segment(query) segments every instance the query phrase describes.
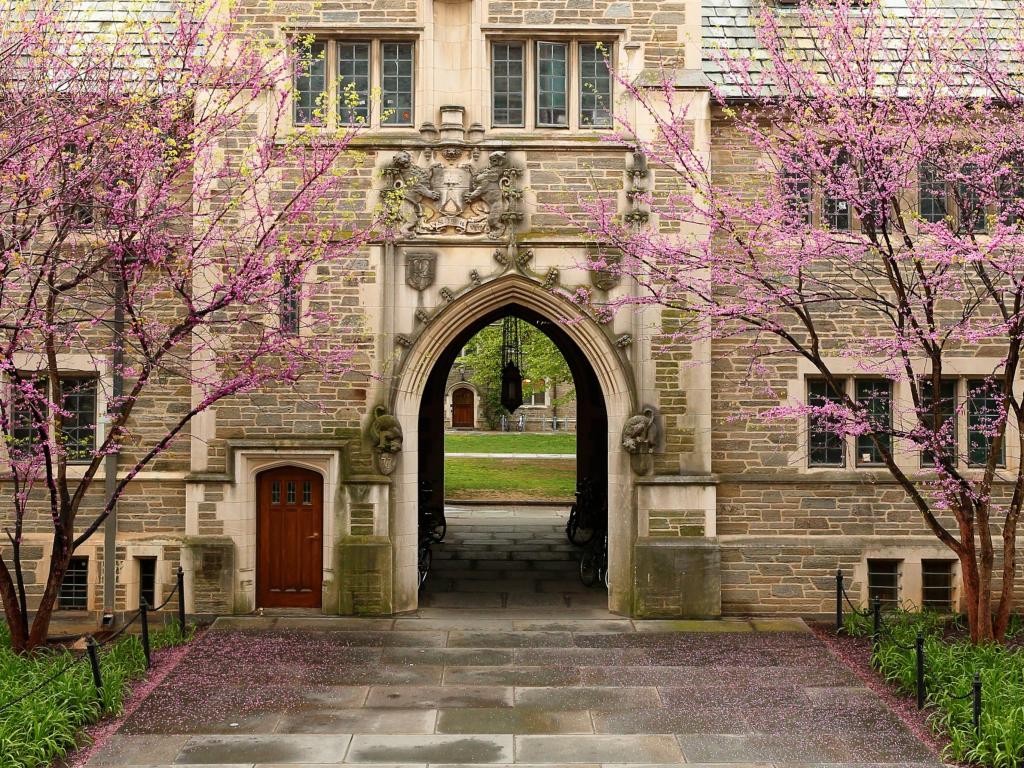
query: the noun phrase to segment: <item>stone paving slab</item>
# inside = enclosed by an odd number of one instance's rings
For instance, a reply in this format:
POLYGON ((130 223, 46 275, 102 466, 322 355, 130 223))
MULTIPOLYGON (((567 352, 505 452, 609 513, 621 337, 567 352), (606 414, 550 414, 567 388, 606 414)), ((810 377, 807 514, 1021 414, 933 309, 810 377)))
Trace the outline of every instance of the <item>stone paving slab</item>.
POLYGON ((437 732, 447 734, 470 733, 551 734, 593 734, 593 726, 590 712, 586 710, 557 710, 517 707, 513 708, 492 708, 442 709, 437 720, 437 732))
POLYGON ((173 761, 177 764, 222 764, 240 762, 322 763, 339 762, 343 760, 353 737, 349 735, 302 735, 276 734, 278 735, 194 736, 189 739, 173 761))
POLYGON ((683 757, 678 744, 674 738, 666 735, 580 736, 547 735, 543 736, 516 736, 515 743, 517 759, 523 762, 550 763, 569 762, 589 762, 620 763, 639 760, 651 763, 683 763, 683 757))
POLYGON ((371 688, 366 704, 369 707, 428 708, 432 709, 462 707, 510 707, 513 703, 513 688, 502 686, 378 686, 371 688))
POLYGON ((484 735, 443 735, 417 736, 357 735, 352 738, 352 743, 345 760, 346 763, 390 763, 420 760, 429 763, 451 763, 455 762, 471 764, 502 763, 513 762, 514 744, 512 735, 488 734, 484 735))
POLYGON ((358 734, 367 733, 390 734, 429 734, 434 732, 438 711, 429 708, 411 709, 366 707, 367 708, 288 713, 281 717, 275 729, 279 733, 313 733, 336 734, 343 733, 358 734))
POLYGON ((525 687, 532 686, 546 687, 576 685, 581 682, 581 668, 554 666, 465 667, 445 667, 443 685, 491 685, 525 687))

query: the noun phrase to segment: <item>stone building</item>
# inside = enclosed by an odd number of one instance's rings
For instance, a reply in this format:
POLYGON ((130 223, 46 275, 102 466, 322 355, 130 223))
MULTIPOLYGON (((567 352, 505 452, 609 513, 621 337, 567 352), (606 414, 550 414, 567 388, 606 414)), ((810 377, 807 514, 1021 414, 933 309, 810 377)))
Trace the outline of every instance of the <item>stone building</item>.
MULTIPOLYGON (((727 183, 757 185, 756 156, 730 133, 710 103, 704 43, 749 44, 749 0, 297 0, 286 4, 240 0, 253 33, 312 36, 323 66, 297 82, 293 119, 302 124, 321 82, 333 106, 340 80, 350 79, 365 98, 366 129, 351 174, 352 206, 369 214, 385 189, 400 189, 403 236, 396 242, 370 244, 345 274, 318 276, 337 315, 337 333, 358 346, 357 370, 344 381, 312 383, 226 402, 196 421, 190 437, 138 479, 118 510, 118 609, 133 608, 142 589, 164 595, 180 562, 188 583, 187 608, 197 614, 247 612, 261 607, 304 606, 330 613, 387 614, 417 608, 417 504, 422 480, 443 495, 442 434, 451 417, 451 365, 465 342, 484 326, 511 314, 539 326, 558 344, 575 376, 580 473, 599 478, 609 506, 609 609, 625 615, 820 614, 833 609, 835 568, 852 574, 852 598, 865 601, 870 578, 877 593, 916 603, 956 601, 957 566, 892 483, 870 462, 820 462, 808 451, 807 425, 771 428, 730 419, 746 397, 744 361, 731 354, 729 342, 662 345, 680 318, 651 307, 610 317, 589 315, 566 297, 582 288, 605 300, 636 289, 627 282, 583 268, 590 246, 553 205, 572 215, 580 194, 603 193, 617 200, 621 214, 643 224, 649 217, 631 193, 658 186, 658 172, 623 147, 607 141, 613 109, 624 109, 642 133, 647 126, 604 68, 605 54, 625 77, 637 78, 668 61, 676 68, 679 93, 691 104, 696 135, 727 183), (284 537, 283 514, 300 530, 284 537), (308 397, 326 405, 326 411, 304 407, 308 397)), ((99 535, 82 548, 75 573, 82 606, 101 608, 103 543, 99 535)), ((779 390, 804 398, 812 374, 795 360, 777 370, 779 390)), ((992 361, 965 358, 957 387, 992 361)), ((857 366, 849 361, 850 387, 858 387, 857 366)))
POLYGON ((524 397, 523 404, 510 415, 502 409, 487 409, 488 394, 467 378, 468 372, 455 368, 450 372, 445 389, 445 429, 458 430, 496 430, 534 432, 574 432, 576 428, 576 402, 572 383, 552 381, 523 379, 524 397))

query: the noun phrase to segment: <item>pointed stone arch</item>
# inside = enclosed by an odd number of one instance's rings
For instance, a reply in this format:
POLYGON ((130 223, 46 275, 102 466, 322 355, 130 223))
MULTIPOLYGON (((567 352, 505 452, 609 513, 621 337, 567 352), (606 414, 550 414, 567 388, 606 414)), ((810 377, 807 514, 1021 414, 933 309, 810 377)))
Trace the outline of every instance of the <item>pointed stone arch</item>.
POLYGON ((404 353, 391 383, 390 403, 405 432, 404 450, 394 475, 388 527, 394 554, 393 609, 398 612, 417 608, 416 540, 419 461, 418 451, 420 411, 430 378, 438 366, 450 365, 450 350, 454 344, 461 344, 484 325, 510 313, 547 320, 556 327, 559 336, 578 350, 577 360, 584 361, 597 384, 607 417, 607 494, 609 513, 609 609, 626 614, 631 611, 632 548, 636 535, 635 501, 628 454, 621 448, 619 438, 624 421, 637 410, 636 383, 629 363, 601 326, 568 301, 520 274, 505 275, 459 296, 436 314, 404 353))

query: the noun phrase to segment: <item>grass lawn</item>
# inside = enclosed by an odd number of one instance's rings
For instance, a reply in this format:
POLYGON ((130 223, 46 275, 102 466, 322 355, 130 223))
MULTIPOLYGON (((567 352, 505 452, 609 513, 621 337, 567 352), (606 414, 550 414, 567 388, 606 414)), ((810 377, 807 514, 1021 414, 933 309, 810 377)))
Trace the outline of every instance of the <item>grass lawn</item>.
POLYGON ((447 458, 445 464, 445 496, 449 499, 489 499, 542 500, 553 499, 572 500, 576 481, 576 459, 538 459, 534 460, 467 458, 447 458))
POLYGON ((576 435, 572 433, 505 433, 498 432, 482 434, 445 434, 445 452, 474 453, 541 453, 574 455, 576 451, 576 435))

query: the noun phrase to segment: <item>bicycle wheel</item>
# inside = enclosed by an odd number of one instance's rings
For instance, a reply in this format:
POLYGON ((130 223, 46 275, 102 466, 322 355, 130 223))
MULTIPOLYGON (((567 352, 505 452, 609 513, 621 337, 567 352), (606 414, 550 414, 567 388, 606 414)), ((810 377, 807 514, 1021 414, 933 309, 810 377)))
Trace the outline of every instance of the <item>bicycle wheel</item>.
POLYGON ((418 552, 418 562, 419 586, 422 587, 427 577, 432 561, 432 553, 429 546, 421 545, 418 552))
POLYGON ((442 514, 439 521, 435 522, 431 532, 434 541, 439 543, 445 538, 447 527, 446 520, 442 512, 442 514))
POLYGON ((586 522, 579 518, 583 517, 578 515, 571 530, 567 530, 567 535, 571 543, 580 546, 588 544, 594 537, 595 529, 586 522))
POLYGON ((571 507, 565 529, 567 539, 572 543, 578 519, 577 514, 577 505, 574 503, 571 507))
POLYGON ((579 569, 581 582, 588 587, 594 586, 597 582, 600 576, 598 559, 596 553, 592 550, 587 550, 581 556, 579 569))

